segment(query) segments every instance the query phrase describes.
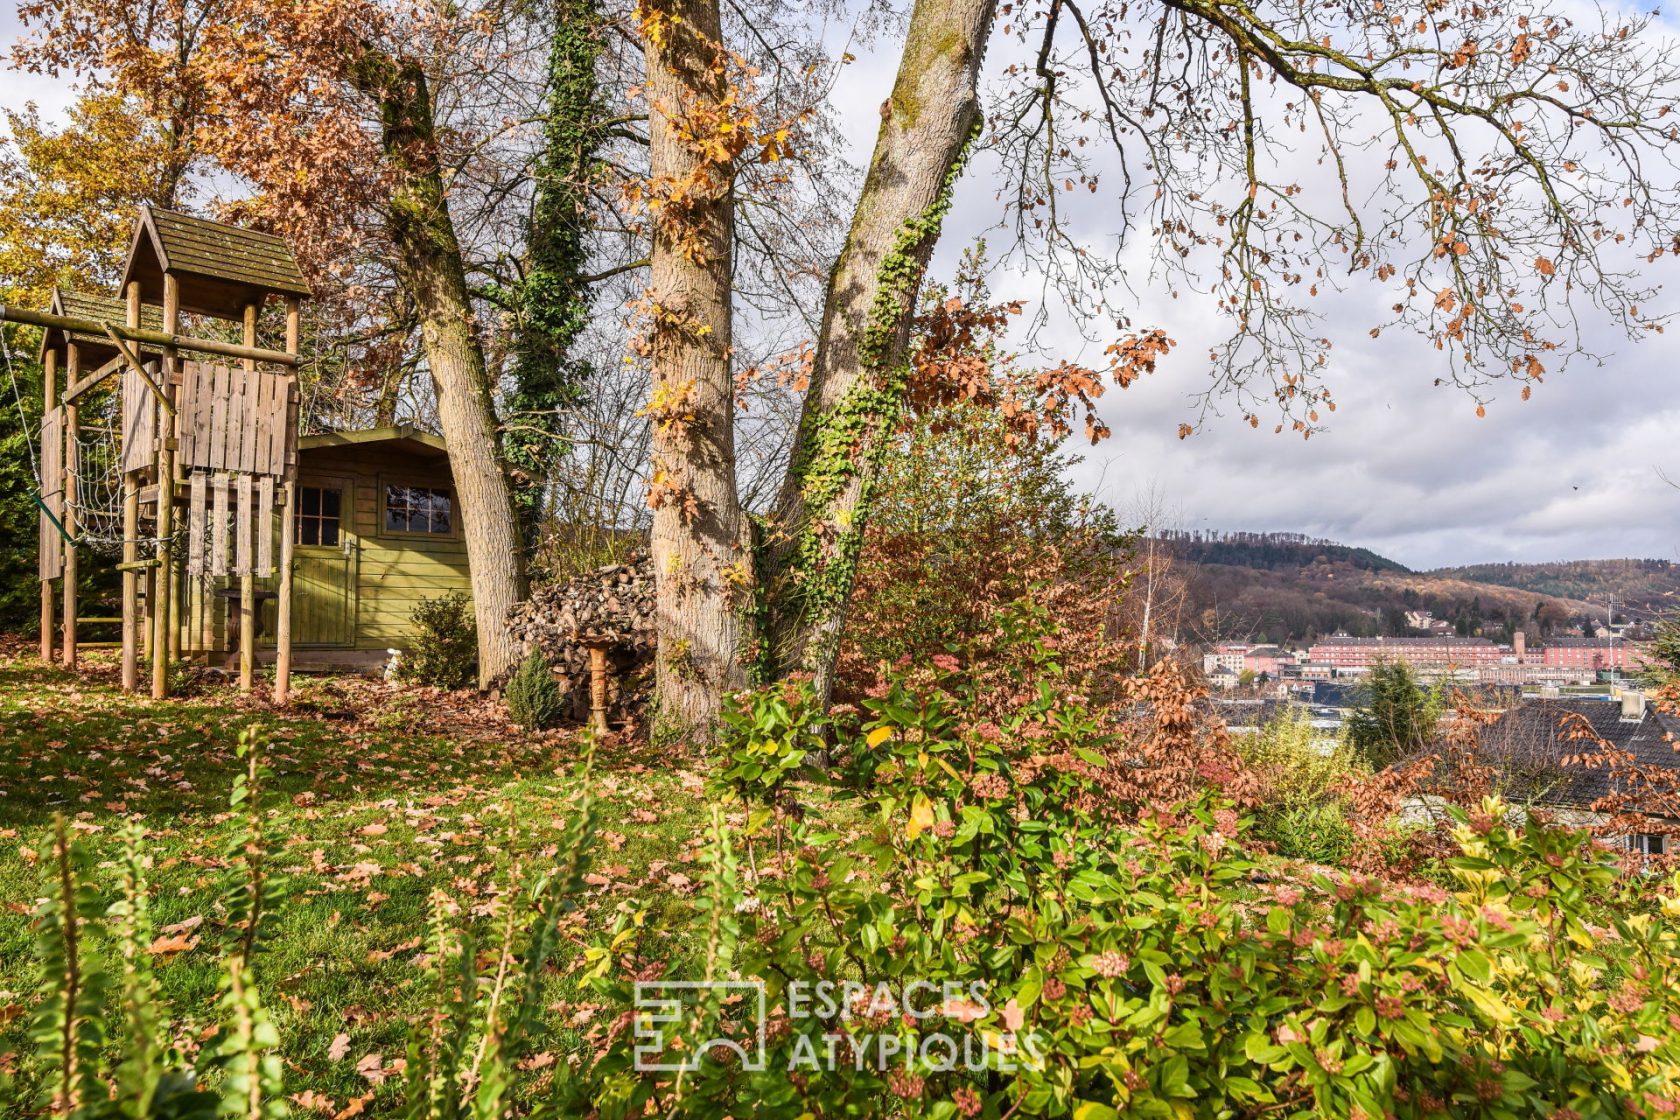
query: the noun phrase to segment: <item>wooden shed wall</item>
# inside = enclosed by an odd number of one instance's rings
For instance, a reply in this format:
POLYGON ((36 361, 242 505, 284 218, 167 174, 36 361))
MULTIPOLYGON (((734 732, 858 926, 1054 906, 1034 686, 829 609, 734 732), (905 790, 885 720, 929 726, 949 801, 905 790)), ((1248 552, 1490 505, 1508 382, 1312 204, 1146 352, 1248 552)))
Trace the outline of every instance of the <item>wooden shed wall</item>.
POLYGON ((300 453, 299 488, 342 479, 350 485, 348 529, 354 535, 354 625, 351 646, 358 649, 408 648, 412 637, 412 611, 421 601, 457 591, 470 595, 470 579, 459 511, 446 458, 419 455, 405 449, 374 445, 306 449, 300 453), (384 527, 384 487, 388 484, 448 488, 452 497, 451 531, 447 536, 387 532, 384 527))

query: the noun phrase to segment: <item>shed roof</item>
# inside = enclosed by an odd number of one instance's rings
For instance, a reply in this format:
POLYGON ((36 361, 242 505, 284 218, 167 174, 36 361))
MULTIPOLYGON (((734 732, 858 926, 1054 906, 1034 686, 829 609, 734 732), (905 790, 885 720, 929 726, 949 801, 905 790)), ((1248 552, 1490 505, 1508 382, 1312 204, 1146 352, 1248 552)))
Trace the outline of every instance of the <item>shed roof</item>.
POLYGON ((259 302, 268 294, 303 297, 311 294, 288 244, 279 236, 153 207, 142 205, 122 278, 122 290, 132 281, 140 281, 143 302, 162 304, 164 274, 174 274, 181 283, 181 310, 223 318, 238 319, 246 303, 259 302))
POLYGON ((407 451, 427 457, 447 457, 447 448, 443 439, 439 436, 408 425, 398 425, 370 429, 324 433, 300 437, 299 451, 374 445, 387 445, 395 449, 407 451))
MULTIPOLYGON (((104 294, 68 291, 54 287, 50 313, 120 326, 126 323, 127 308, 124 301, 104 294)), ((119 354, 106 335, 47 328, 43 331, 40 353, 42 360, 50 349, 63 353, 67 342, 77 343, 83 372, 88 372, 119 354)), ((141 322, 145 329, 161 330, 162 319, 159 309, 142 307, 141 322)), ((137 352, 144 348, 136 342, 134 347, 137 352)))

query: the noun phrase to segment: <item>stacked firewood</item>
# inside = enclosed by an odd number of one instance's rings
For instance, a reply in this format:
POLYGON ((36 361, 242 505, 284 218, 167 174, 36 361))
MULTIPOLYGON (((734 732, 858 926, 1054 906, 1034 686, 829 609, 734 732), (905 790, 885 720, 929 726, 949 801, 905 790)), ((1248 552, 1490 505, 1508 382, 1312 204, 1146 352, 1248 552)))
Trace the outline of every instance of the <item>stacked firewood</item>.
MULTIPOLYGON (((549 661, 562 688, 568 694, 574 717, 581 719, 589 712, 590 646, 606 647, 612 672, 611 705, 614 709, 629 708, 637 672, 651 664, 654 651, 655 588, 651 560, 638 554, 623 563, 605 566, 558 583, 534 587, 529 599, 515 606, 509 613, 509 631, 526 652, 538 647, 549 661)), ((629 713, 619 710, 615 718, 629 713)))

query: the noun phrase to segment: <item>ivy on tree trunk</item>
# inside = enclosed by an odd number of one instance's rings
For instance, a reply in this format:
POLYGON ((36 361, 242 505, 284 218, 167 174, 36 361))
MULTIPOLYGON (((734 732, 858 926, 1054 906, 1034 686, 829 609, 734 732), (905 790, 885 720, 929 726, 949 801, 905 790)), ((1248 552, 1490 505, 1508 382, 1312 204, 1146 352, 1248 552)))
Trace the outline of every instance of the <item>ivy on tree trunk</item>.
POLYGON ((921 0, 914 7, 901 61, 850 231, 829 281, 814 367, 788 472, 768 534, 768 667, 774 674, 799 669, 813 673, 820 697, 827 698, 875 482, 903 405, 907 378, 906 351, 916 300, 967 152, 981 122, 977 85, 983 50, 995 12, 994 0, 921 0))
POLYGON ((590 370, 572 355, 573 344, 587 323, 589 305, 586 280, 588 217, 587 185, 593 173, 604 134, 597 77, 603 21, 596 0, 555 0, 547 74, 547 98, 542 149, 535 168, 536 190, 528 227, 526 271, 517 294, 518 329, 514 344, 514 387, 505 402, 506 425, 503 442, 515 508, 527 549, 535 546, 545 508, 547 478, 567 449, 562 439, 559 410, 578 402, 590 370))
POLYGON ((732 185, 735 149, 707 144, 706 136, 729 124, 727 65, 717 0, 647 0, 637 9, 645 40, 650 118, 650 181, 662 194, 652 226, 647 350, 654 379, 647 412, 652 421, 650 502, 654 510, 650 547, 656 582, 656 623, 659 639, 656 679, 656 732, 708 739, 717 723, 724 692, 744 684, 753 601, 751 528, 738 498, 735 461, 731 267, 735 213, 732 185))

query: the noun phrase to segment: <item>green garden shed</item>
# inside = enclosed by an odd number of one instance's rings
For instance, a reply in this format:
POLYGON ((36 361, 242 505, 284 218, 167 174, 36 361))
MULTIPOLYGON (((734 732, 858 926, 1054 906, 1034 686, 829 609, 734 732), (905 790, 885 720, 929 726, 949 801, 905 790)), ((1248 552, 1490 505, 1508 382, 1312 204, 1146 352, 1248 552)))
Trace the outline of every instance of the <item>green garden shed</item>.
POLYGON ((412 643, 412 611, 421 601, 455 592, 471 595, 468 562, 447 450, 441 437, 411 427, 395 426, 306 436, 299 439, 292 606, 292 634, 298 668, 373 668, 412 643))

